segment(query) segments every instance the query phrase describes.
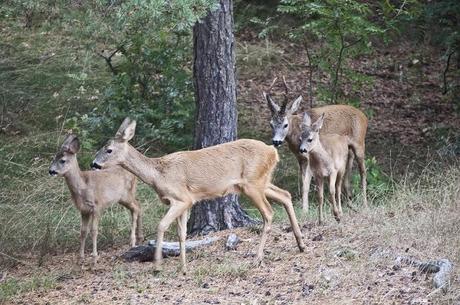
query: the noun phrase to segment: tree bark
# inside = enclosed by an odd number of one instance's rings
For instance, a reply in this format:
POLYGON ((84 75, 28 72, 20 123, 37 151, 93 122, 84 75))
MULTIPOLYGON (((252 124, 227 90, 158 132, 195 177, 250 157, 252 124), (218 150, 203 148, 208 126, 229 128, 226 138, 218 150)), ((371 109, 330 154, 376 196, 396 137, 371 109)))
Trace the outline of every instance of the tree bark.
MULTIPOLYGON (((235 140, 237 136, 236 81, 233 24, 233 0, 220 0, 218 8, 210 13, 200 22, 195 25, 193 30, 194 42, 194 79, 197 110, 195 128, 194 148, 198 149, 235 140)), ((237 195, 229 195, 225 197, 213 200, 205 200, 195 205, 192 209, 188 227, 188 234, 206 234, 210 232, 247 225, 253 222, 239 205, 237 195)))

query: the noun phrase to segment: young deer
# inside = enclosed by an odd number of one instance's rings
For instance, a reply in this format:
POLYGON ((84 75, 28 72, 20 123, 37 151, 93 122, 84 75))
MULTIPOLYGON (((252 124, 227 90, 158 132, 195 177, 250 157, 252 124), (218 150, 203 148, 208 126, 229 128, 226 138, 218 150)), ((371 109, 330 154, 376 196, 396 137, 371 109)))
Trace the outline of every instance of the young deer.
POLYGON ((81 214, 80 249, 80 259, 83 264, 84 256, 85 243, 90 226, 91 228, 93 265, 97 260, 97 245, 98 223, 103 210, 112 204, 118 202, 130 210, 132 218, 132 222, 130 238, 130 244, 132 248, 136 243, 136 235, 138 243, 144 240, 142 228, 141 209, 135 198, 137 180, 135 176, 120 167, 117 167, 102 171, 81 171, 78 164, 76 155, 80 148, 79 140, 74 134, 69 134, 65 139, 60 149, 55 156, 49 168, 49 174, 52 176, 63 176, 65 179, 71 194, 74 203, 81 214))
POLYGON ((177 220, 180 245, 180 254, 183 272, 186 272, 185 247, 187 212, 195 203, 201 200, 224 196, 230 193, 243 193, 247 195, 262 215, 264 223, 261 239, 256 257, 256 263, 261 263, 264 248, 271 226, 273 215, 273 211, 267 197, 280 202, 284 207, 289 217, 299 250, 304 252, 304 245, 289 193, 271 184, 272 174, 278 161, 278 155, 276 149, 259 141, 246 139, 222 144, 194 151, 184 151, 171 154, 158 158, 149 158, 144 156, 127 142, 134 137, 136 122, 126 118, 117 132, 114 139, 109 140, 103 148, 97 153, 92 166, 98 169, 119 165, 136 175, 143 181, 153 187, 162 202, 169 205, 169 209, 158 225, 157 238, 157 246, 155 252, 155 270, 159 271, 161 267, 162 253, 162 245, 164 233, 173 221, 177 220))
POLYGON ((323 125, 324 119, 324 114, 312 124, 310 116, 305 112, 303 116, 302 127, 302 131, 299 149, 300 153, 308 155, 309 159, 309 170, 314 177, 317 184, 318 189, 317 193, 318 197, 318 216, 320 225, 323 221, 323 197, 324 185, 323 178, 328 178, 329 184, 330 199, 332 207, 331 209, 336 220, 339 221, 342 213, 341 200, 341 188, 346 169, 348 157, 348 137, 336 134, 320 134, 320 130, 323 125))
MULTIPOLYGON (((347 179, 345 179, 344 187, 347 197, 351 199, 351 188, 350 184, 354 155, 357 159, 361 178, 361 184, 363 195, 363 204, 367 207, 367 197, 366 192, 367 184, 366 179, 365 156, 365 138, 367 130, 368 120, 364 113, 358 109, 354 107, 346 105, 329 105, 324 107, 313 108, 307 111, 314 121, 318 119, 321 114, 325 115, 323 128, 321 130, 321 134, 337 134, 347 136, 348 140, 349 154, 347 165, 347 179)), ((302 182, 302 208, 307 211, 309 206, 308 196, 311 180, 311 171, 308 170, 308 158, 299 152, 302 116, 299 114, 294 114, 298 109, 303 97, 299 96, 288 108, 287 100, 280 106, 272 99, 268 93, 263 92, 263 96, 267 103, 272 115, 270 123, 272 130, 272 141, 275 147, 279 147, 286 140, 290 149, 297 158, 301 170, 302 182)))

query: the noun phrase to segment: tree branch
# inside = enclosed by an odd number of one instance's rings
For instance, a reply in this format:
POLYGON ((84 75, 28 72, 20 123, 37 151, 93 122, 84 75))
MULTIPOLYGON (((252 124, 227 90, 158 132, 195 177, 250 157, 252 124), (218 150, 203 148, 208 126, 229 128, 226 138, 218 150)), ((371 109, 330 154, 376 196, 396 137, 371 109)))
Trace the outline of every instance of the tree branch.
POLYGON ((97 53, 98 55, 104 59, 109 68, 113 75, 117 75, 118 73, 118 72, 115 68, 112 63, 112 59, 113 57, 117 52, 122 50, 123 46, 121 46, 114 50, 109 56, 105 56, 101 53, 97 53))
POLYGON ((451 51, 448 55, 446 63, 446 66, 443 72, 443 90, 442 94, 444 95, 448 92, 447 81, 447 74, 449 69, 450 63, 451 58, 455 51, 451 51))

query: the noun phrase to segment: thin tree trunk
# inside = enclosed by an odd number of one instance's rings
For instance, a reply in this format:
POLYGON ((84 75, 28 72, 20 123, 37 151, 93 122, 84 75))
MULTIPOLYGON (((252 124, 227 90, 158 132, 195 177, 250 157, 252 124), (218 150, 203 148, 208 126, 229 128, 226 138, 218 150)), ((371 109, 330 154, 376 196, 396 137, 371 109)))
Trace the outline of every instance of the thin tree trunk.
MULTIPOLYGON (((235 140, 237 136, 236 81, 233 24, 233 5, 232 0, 220 0, 218 8, 210 13, 200 22, 195 25, 193 30, 194 38, 194 77, 197 111, 196 115, 194 148, 197 149, 235 140)), ((206 200, 195 205, 192 209, 188 227, 189 234, 206 234, 210 232, 230 228, 245 226, 253 222, 240 207, 237 195, 229 195, 215 200, 206 200)))

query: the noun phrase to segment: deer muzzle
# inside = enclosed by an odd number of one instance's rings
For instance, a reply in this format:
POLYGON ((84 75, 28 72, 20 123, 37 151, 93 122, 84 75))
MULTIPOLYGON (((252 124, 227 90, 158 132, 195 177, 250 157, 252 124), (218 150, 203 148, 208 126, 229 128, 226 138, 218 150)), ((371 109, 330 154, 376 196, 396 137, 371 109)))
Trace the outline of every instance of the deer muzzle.
POLYGON ((93 170, 98 170, 102 169, 102 166, 101 166, 95 162, 92 162, 91 165, 90 165, 93 170))

